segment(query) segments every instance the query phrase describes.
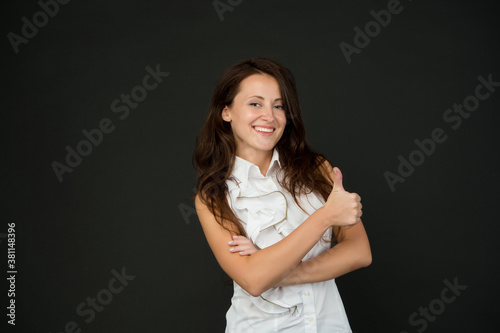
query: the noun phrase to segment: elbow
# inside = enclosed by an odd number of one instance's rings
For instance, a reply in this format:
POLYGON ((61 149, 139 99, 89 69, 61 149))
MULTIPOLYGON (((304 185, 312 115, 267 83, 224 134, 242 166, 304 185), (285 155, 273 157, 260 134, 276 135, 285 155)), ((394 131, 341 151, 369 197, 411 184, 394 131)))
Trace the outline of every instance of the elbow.
POLYGON ((259 297, 259 296, 270 288, 266 285, 264 285, 262 280, 256 279, 258 280, 249 281, 243 286, 241 286, 244 290, 252 296, 255 297, 259 297))
POLYGON ((368 249, 359 257, 358 262, 359 268, 367 267, 371 265, 372 261, 372 256, 371 251, 372 250, 368 249))
POLYGON ((355 255, 351 257, 351 269, 354 270, 367 267, 371 265, 372 261, 372 256, 370 248, 369 247, 362 250, 357 251, 355 255))
POLYGON ((248 289, 247 291, 251 296, 256 297, 258 297, 265 291, 263 290, 255 288, 251 288, 253 289, 248 289))
POLYGON ((248 286, 241 286, 247 293, 254 297, 258 297, 263 293, 266 291, 262 286, 254 285, 250 285, 248 286))
POLYGON ((354 260, 351 262, 350 271, 353 271, 370 266, 372 261, 372 260, 371 256, 362 256, 364 257, 359 257, 354 260))
POLYGON ((270 287, 266 285, 264 285, 263 280, 265 279, 261 279, 255 278, 257 279, 247 279, 244 281, 239 281, 241 282, 240 287, 244 289, 247 293, 254 297, 258 297, 263 293, 269 289, 270 287))
POLYGON ((370 252, 369 254, 363 257, 360 262, 361 267, 367 267, 371 265, 372 261, 372 256, 370 252))
POLYGON ((233 278, 234 282, 245 291, 245 292, 254 297, 259 297, 263 293, 273 287, 276 283, 277 276, 271 273, 271 274, 264 269, 254 266, 254 264, 250 263, 251 257, 255 258, 258 256, 249 256, 245 257, 241 257, 249 261, 246 266, 243 267, 233 278))
POLYGON ((357 257, 357 262, 358 268, 362 268, 370 266, 372 263, 372 257, 371 248, 368 242, 364 242, 366 243, 361 244, 358 246, 357 257))

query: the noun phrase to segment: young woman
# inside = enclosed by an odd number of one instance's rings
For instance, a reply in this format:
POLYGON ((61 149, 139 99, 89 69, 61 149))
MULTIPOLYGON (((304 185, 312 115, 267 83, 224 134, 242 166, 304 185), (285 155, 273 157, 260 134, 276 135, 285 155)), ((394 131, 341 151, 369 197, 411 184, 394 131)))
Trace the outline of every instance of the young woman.
POLYGON ((371 264, 371 249, 362 223, 360 196, 343 190, 341 170, 332 167, 323 155, 313 152, 307 142, 294 80, 290 72, 275 61, 265 58, 257 58, 240 62, 229 68, 221 77, 214 90, 207 119, 198 135, 196 149, 193 157, 198 177, 198 191, 195 197, 196 210, 207 240, 220 266, 234 280, 234 293, 231 306, 226 315, 227 323, 226 332, 351 332, 347 317, 334 278, 371 264), (337 243, 331 248, 332 240, 337 243))

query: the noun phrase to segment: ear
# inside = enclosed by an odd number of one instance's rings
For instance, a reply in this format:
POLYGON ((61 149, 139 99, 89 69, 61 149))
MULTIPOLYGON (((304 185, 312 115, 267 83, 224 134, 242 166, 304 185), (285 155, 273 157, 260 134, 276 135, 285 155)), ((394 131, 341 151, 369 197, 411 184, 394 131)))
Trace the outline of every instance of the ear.
POLYGON ((229 109, 226 105, 222 111, 221 115, 223 120, 227 122, 231 122, 231 117, 229 111, 229 109))

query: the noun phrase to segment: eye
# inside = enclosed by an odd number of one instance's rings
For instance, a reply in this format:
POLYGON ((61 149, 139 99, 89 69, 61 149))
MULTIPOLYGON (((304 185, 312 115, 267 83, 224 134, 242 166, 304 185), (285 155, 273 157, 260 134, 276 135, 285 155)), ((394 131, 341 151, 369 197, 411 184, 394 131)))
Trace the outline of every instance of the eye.
POLYGON ((283 105, 275 105, 277 106, 273 106, 276 108, 281 110, 285 110, 284 109, 283 105))
POLYGON ((260 104, 255 102, 251 103, 249 105, 257 107, 258 106, 260 106, 260 104))

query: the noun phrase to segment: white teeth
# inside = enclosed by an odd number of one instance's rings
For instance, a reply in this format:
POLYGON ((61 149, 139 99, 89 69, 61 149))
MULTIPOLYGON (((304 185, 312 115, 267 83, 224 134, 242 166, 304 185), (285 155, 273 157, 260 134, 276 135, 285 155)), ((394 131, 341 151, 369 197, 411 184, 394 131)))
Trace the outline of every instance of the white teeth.
POLYGON ((253 127, 258 131, 262 132, 266 132, 270 133, 274 131, 271 127, 270 129, 259 127, 253 127))

